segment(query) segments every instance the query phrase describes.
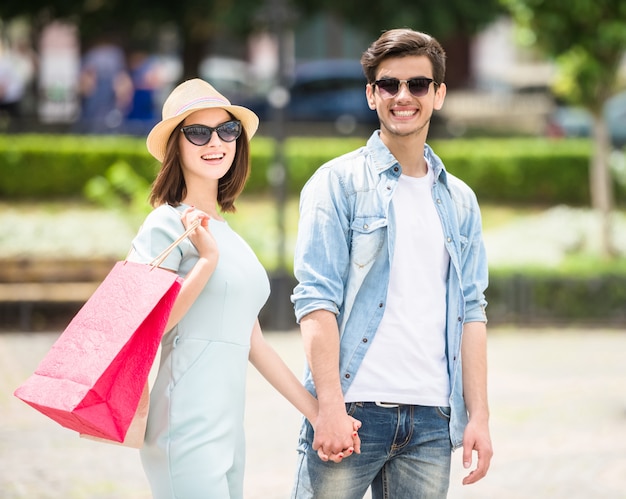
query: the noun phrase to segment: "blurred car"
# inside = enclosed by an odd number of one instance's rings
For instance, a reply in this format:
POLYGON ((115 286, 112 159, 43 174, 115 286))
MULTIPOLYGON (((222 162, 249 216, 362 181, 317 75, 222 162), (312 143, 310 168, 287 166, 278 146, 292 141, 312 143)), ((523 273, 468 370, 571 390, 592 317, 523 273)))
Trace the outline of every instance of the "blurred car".
MULTIPOLYGON (((548 119, 547 131, 547 135, 553 137, 587 137, 591 135, 593 121, 590 112, 583 108, 568 106, 558 106, 548 119)), ((609 99, 604 105, 603 114, 606 121, 612 145, 617 148, 621 148, 626 146, 626 91, 617 94, 609 99)))
POLYGON ((263 87, 262 82, 258 82, 249 63, 240 59, 218 56, 210 56, 203 59, 198 68, 198 73, 201 78, 210 83, 221 93, 234 103, 238 103, 243 100, 262 99, 263 87))
MULTIPOLYGON (((288 89, 289 95, 285 97, 287 101, 285 108, 287 122, 328 122, 335 123, 338 130, 347 133, 358 124, 378 125, 377 113, 369 108, 365 94, 366 80, 359 61, 351 60, 332 59, 307 62, 297 65, 288 89)), ((264 99, 249 99, 243 103, 256 112, 262 121, 271 120, 273 112, 272 103, 277 96, 280 102, 280 95, 273 95, 271 91, 264 99)))

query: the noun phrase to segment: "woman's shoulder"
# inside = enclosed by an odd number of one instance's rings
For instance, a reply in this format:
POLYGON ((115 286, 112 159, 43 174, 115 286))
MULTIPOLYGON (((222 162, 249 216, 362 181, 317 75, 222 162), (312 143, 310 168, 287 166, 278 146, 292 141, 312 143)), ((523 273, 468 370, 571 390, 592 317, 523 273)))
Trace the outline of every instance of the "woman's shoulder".
POLYGON ((143 227, 168 226, 175 225, 180 227, 181 221, 181 217, 182 211, 180 207, 176 207, 169 204, 162 204, 151 211, 144 220, 143 227))
MULTIPOLYGON (((181 235, 184 230, 179 211, 176 207, 169 205, 162 205, 152 210, 147 216, 138 231, 132 243, 133 251, 128 259, 143 263, 147 263, 151 261, 181 235)), ((178 268, 180 257, 180 251, 173 251, 168 258, 162 265, 162 267, 174 270, 178 268)))

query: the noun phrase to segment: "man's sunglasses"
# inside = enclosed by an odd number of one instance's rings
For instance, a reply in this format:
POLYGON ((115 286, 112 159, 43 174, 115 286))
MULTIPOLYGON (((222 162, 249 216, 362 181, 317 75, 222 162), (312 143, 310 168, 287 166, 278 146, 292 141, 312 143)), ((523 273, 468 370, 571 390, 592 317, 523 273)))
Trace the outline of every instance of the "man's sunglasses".
POLYGON ((377 80, 372 84, 379 88, 380 93, 382 98, 390 98, 395 96, 399 92, 400 86, 402 83, 406 84, 411 94, 416 97, 422 97, 428 93, 430 84, 434 82, 434 79, 423 77, 418 77, 406 80, 400 80, 396 78, 388 78, 377 80))
POLYGON ((186 126, 181 128, 181 131, 189 142, 197 146, 202 146, 208 143, 212 136, 213 132, 216 132, 219 138, 225 142, 233 142, 241 135, 242 129, 241 121, 233 120, 221 124, 214 128, 204 125, 197 124, 186 126))

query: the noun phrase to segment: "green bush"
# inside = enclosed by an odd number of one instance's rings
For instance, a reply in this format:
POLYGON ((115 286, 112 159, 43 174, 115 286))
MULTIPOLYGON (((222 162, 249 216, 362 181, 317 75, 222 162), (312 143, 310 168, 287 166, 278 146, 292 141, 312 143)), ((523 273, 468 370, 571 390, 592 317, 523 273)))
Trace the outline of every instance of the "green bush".
POLYGON ((119 161, 123 161, 131 165, 138 174, 151 181, 158 170, 158 164, 146 151, 144 142, 133 138, 106 136, 93 136, 15 135, 5 135, 0 137, 0 196, 11 199, 30 198, 49 199, 82 196, 84 187, 92 177, 104 176, 109 167, 119 161))
MULTIPOLYGON (((146 207, 147 189, 160 165, 147 152, 143 138, 96 136, 0 135, 0 197, 5 200, 40 199, 48 200, 83 197, 107 206, 122 206, 131 211, 137 206, 146 207)), ((494 139, 441 140, 430 143, 450 171, 468 183, 482 201, 505 204, 589 204, 588 171, 592 144, 588 140, 494 139)), ((626 321, 626 265, 622 259, 600 268, 598 262, 571 258, 572 262, 548 273, 545 269, 492 269, 488 292, 490 321, 528 324, 546 322, 597 322, 623 325, 626 321)), ((323 163, 364 144, 364 139, 344 138, 291 138, 286 142, 284 153, 288 167, 288 186, 290 195, 296 195, 313 172, 323 163)), ((275 159, 274 142, 266 137, 255 137, 252 143, 252 173, 245 191, 252 193, 268 193, 272 187, 269 179, 275 159)), ((626 181, 616 182, 616 199, 623 205, 626 201, 626 181)))
MULTIPOLYGON (((555 141, 541 138, 494 138, 490 139, 464 139, 433 141, 431 145, 443 160, 448 170, 466 181, 475 191, 481 201, 523 204, 556 204, 583 205, 589 203, 588 169, 591 150, 590 142, 585 139, 555 141)), ((129 163, 137 174, 151 182, 160 166, 146 151, 144 138, 98 136, 6 135, 0 138, 0 196, 10 199, 31 198, 49 199, 81 196, 88 181, 93 177, 104 176, 111 165, 120 162, 129 163)), ((297 195, 306 181, 318 167, 328 160, 361 146, 365 141, 359 138, 289 138, 284 148, 289 194, 297 195)), ((266 137, 255 137, 252 142, 252 171, 246 190, 255 193, 267 193, 272 189, 271 179, 276 153, 273 140, 266 137)), ((616 182, 616 199, 621 203, 626 202, 626 184, 616 182)))
POLYGON ((471 140, 438 142, 433 145, 449 171, 461 178, 472 187, 481 201, 489 201, 511 203, 569 204, 574 205, 588 204, 590 199, 588 173, 591 150, 590 142, 585 140, 510 139, 477 139, 471 140))
POLYGON ((616 275, 600 273, 594 276, 563 275, 546 273, 542 275, 523 274, 519 273, 509 273, 493 272, 490 277, 490 283, 487 292, 488 305, 487 310, 490 321, 501 323, 534 324, 556 323, 571 324, 584 323, 623 326, 626 322, 626 274, 616 275))

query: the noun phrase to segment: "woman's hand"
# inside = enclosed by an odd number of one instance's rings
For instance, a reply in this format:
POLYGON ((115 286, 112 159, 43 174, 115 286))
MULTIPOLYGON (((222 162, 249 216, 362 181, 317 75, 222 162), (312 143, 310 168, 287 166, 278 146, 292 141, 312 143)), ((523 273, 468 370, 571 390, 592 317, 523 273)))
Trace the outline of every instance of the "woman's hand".
POLYGON ((216 267, 219 256, 218 246, 208 227, 210 217, 205 213, 192 207, 185 210, 181 216, 181 221, 186 229, 193 224, 196 220, 200 220, 200 224, 190 233, 189 238, 196 248, 199 254, 199 258, 194 266, 185 277, 181 288, 170 314, 166 328, 166 332, 177 324, 188 311, 194 302, 201 293, 216 267))
POLYGON ((218 247, 214 238, 209 229, 209 215, 191 206, 185 210, 181 216, 181 221, 186 229, 193 224, 196 220, 200 220, 200 224, 189 236, 190 241, 194 244, 201 258, 205 258, 210 259, 217 258, 218 254, 218 247))
POLYGON ((352 445, 337 453, 327 452, 321 447, 317 448, 318 457, 323 461, 331 461, 337 463, 341 462, 345 458, 350 456, 354 453, 360 454, 361 441, 358 432, 362 423, 358 420, 349 416, 353 424, 352 445))

